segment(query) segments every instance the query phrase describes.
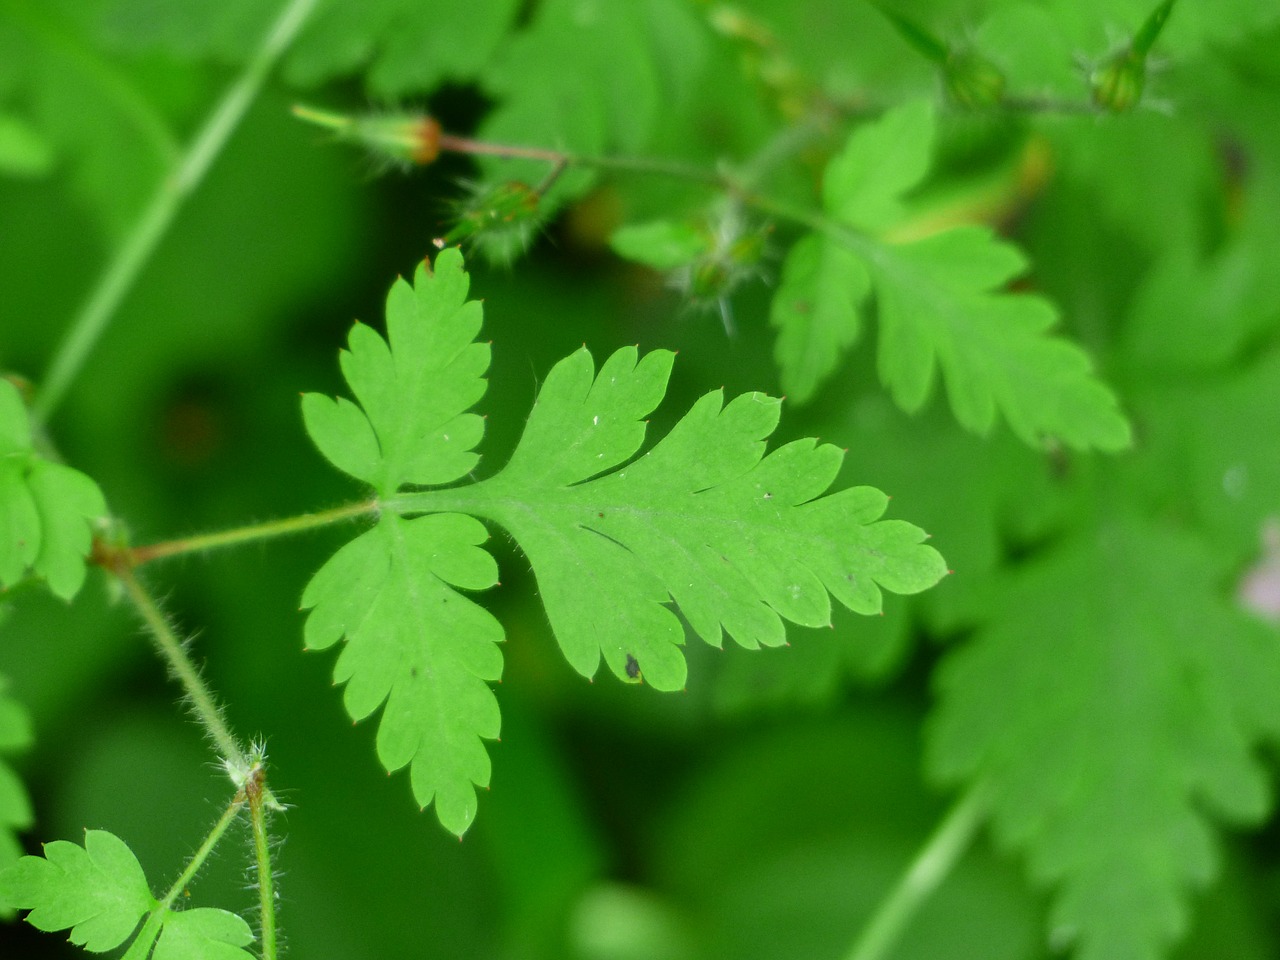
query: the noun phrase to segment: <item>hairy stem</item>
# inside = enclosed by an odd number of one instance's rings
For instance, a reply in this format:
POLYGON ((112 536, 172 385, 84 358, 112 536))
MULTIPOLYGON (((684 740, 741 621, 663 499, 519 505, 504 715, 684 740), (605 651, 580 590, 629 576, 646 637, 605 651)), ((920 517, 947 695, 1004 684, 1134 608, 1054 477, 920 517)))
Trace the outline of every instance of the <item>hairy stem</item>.
POLYGON ((277 944, 274 881, 271 862, 270 843, 266 822, 271 801, 264 785, 264 773, 261 765, 256 765, 245 786, 245 794, 248 800, 253 834, 260 907, 261 960, 277 960, 277 944))
POLYGON ((288 0, 287 4, 244 69, 221 98, 169 175, 162 178, 130 231, 85 300, 55 354, 33 406, 33 414, 39 422, 50 418, 168 229, 188 196, 193 193, 265 82, 266 77, 313 10, 317 0, 288 0))
POLYGON ((950 872, 970 845, 988 812, 988 792, 982 784, 972 788, 958 800, 925 843, 898 882, 881 902, 848 954, 845 960, 883 960, 896 944, 907 923, 950 872))
POLYGON ((111 571, 120 581, 126 593, 141 615, 159 653, 169 666, 183 688, 191 710, 217 748, 233 778, 244 776, 251 766, 249 759, 231 732, 218 708, 213 695, 185 650, 175 631, 156 601, 140 582, 127 562, 113 564, 111 571))
POLYGON ((130 566, 137 566, 155 560, 195 552, 199 552, 292 534, 355 518, 376 512, 380 506, 375 499, 313 513, 300 515, 236 528, 125 549, 126 561, 130 566))

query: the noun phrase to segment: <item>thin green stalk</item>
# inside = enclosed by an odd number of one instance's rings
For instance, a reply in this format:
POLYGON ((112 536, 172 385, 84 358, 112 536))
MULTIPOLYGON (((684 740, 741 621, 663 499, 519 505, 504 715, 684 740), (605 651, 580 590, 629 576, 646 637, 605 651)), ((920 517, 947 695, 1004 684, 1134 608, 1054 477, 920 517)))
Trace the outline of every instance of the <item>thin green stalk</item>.
POLYGON ((45 421, 52 415, 159 243, 188 196, 195 190, 263 85, 268 74, 313 10, 317 0, 290 0, 251 59, 220 100, 169 176, 163 177, 129 233, 84 302, 54 356, 32 408, 35 419, 45 421))
POLYGON ((250 768, 249 759, 229 729, 212 694, 156 601, 136 577, 131 566, 126 563, 119 563, 111 568, 142 617, 160 655, 168 664, 184 690, 192 711, 220 753, 230 774, 243 777, 250 768))
POLYGON ((984 786, 978 785, 962 796, 928 839, 899 881, 881 902, 848 954, 845 960, 883 960, 897 943, 908 922, 948 875, 970 845, 988 813, 988 794, 984 786))
POLYGON ((261 960, 277 960, 277 942, 274 883, 271 861, 270 842, 266 824, 270 799, 264 788, 262 767, 257 767, 245 785, 245 793, 248 800, 254 841, 260 908, 261 960))
POLYGON ((297 533, 373 513, 379 508, 378 502, 373 500, 343 506, 324 511, 249 525, 242 527, 131 548, 127 550, 127 561, 130 566, 137 566, 158 559, 190 553, 199 552, 297 533))
POLYGON ((471 155, 486 155, 514 159, 526 159, 546 162, 554 165, 585 167, 603 170, 660 175, 724 187, 724 178, 717 172, 691 164, 644 157, 597 156, 571 153, 552 149, 502 144, 446 134, 440 134, 438 146, 442 152, 453 152, 471 155))
POLYGON ((159 904, 161 910, 169 908, 190 884, 202 866, 246 804, 246 798, 238 793, 211 830, 182 873, 174 883, 159 904))
POLYGON ((246 800, 244 794, 238 794, 226 809, 189 862, 184 870, 165 895, 152 910, 124 960, 135 955, 135 951, 148 951, 158 934, 166 913, 181 894, 187 888, 219 842, 245 806, 246 800))

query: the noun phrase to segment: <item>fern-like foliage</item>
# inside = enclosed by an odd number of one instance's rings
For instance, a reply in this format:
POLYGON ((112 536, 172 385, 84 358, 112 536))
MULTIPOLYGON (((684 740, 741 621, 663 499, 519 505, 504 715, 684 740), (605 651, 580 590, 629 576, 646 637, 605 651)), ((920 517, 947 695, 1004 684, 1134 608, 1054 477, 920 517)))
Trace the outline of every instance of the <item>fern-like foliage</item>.
POLYGON ((29 574, 44 578, 53 592, 66 600, 75 596, 83 582, 86 569, 84 559, 91 546, 91 523, 106 514, 105 500, 96 484, 82 473, 41 456, 35 448, 30 420, 17 387, 10 381, 0 379, 0 589, 6 589, 29 574))
POLYGON ((1018 436, 1032 444, 1050 436, 1076 448, 1120 449, 1129 443, 1129 428, 1112 393, 1093 375, 1091 362, 1081 348, 1048 332, 1057 320, 1054 308, 1042 297, 1001 292, 1026 267, 1022 254, 984 228, 960 227, 920 239, 896 242, 881 238, 904 218, 902 195, 920 182, 928 169, 935 129, 933 109, 923 101, 895 108, 876 121, 858 128, 824 172, 822 203, 834 229, 803 238, 787 256, 771 319, 780 332, 776 352, 787 394, 805 401, 834 373, 842 353, 861 335, 861 307, 873 290, 878 304, 880 377, 901 407, 912 412, 924 404, 939 368, 957 421, 970 430, 986 434, 999 412, 1018 436))
POLYGON ((474 342, 481 320, 480 304, 466 299, 468 282, 458 250, 447 249, 410 284, 399 280, 387 300, 387 341, 365 326, 355 326, 341 366, 360 405, 311 394, 302 399, 308 432, 332 463, 373 487, 382 508, 376 526, 337 551, 306 588, 307 645, 319 648, 347 640, 335 670, 352 716, 361 719, 385 704, 378 736, 379 757, 390 770, 409 764, 415 796, 423 806, 434 800, 442 824, 461 835, 475 815, 474 785, 487 785, 491 768, 481 740, 498 735, 498 709, 488 683, 499 678, 501 627, 460 590, 481 590, 497 582, 496 564, 480 546, 488 535, 476 516, 495 521, 513 535, 533 565, 552 627, 569 662, 584 675, 593 675, 602 656, 618 677, 672 690, 684 685, 683 627, 669 606, 674 603, 698 636, 719 645, 724 630, 746 647, 785 642, 783 620, 814 627, 830 623, 830 594, 858 613, 879 612, 882 588, 903 594, 924 590, 945 574, 945 565, 919 529, 905 522, 880 520, 887 498, 866 486, 825 496, 843 457, 836 447, 798 440, 764 456, 765 441, 778 422, 779 401, 754 392, 725 403, 719 391, 704 396, 664 439, 638 460, 647 416, 664 396, 673 354, 621 349, 597 370, 585 348, 558 363, 548 376, 517 448, 506 468, 484 482, 443 489, 421 489, 458 480, 473 468, 484 421, 467 410, 482 394, 489 346, 474 342))
POLYGON ((161 904, 152 894, 140 863, 124 841, 107 831, 87 830, 83 846, 67 841, 55 841, 44 845, 44 856, 27 856, 0 874, 0 904, 28 910, 27 921, 42 931, 70 930, 70 942, 97 954, 112 950, 133 939, 123 960, 250 960, 254 955, 244 949, 255 939, 248 925, 239 915, 215 908, 202 907, 176 911, 161 904), (147 922, 138 930, 139 921, 149 914, 147 922))
POLYGON ((943 780, 982 779, 994 787, 994 823, 1002 840, 1025 851, 1035 875, 1056 888, 1051 937, 1079 960, 1153 960, 1186 929, 1188 888, 1204 886, 1214 875, 1218 856, 1208 813, 1242 824, 1262 819, 1270 804, 1268 778, 1253 754, 1260 739, 1280 736, 1280 648, 1267 630, 1228 607, 1216 588, 1216 559, 1192 536, 1129 518, 1073 539, 1003 578, 987 599, 1002 614, 944 663, 940 677, 941 698, 930 732, 930 765, 943 780))

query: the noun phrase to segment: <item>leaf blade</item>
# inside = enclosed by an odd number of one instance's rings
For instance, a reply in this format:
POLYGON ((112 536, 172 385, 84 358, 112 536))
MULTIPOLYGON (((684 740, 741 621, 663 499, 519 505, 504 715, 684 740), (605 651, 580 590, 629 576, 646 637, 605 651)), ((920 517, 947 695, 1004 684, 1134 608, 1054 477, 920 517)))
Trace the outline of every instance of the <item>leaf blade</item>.
POLYGON ((71 928, 70 941, 96 953, 116 948, 127 940, 143 915, 156 905, 139 862, 124 842, 106 831, 86 830, 84 846, 67 841, 54 841, 45 845, 45 856, 26 856, 0 875, 0 898, 21 909, 28 909, 27 922, 46 932, 71 928))

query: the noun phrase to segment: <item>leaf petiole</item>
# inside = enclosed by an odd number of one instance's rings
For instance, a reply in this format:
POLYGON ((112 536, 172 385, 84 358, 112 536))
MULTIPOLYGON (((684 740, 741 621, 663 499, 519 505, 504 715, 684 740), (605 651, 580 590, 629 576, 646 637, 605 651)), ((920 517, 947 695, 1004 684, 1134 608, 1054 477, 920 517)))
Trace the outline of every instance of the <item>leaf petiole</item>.
MULTIPOLYGON (((216 549, 292 534, 375 513, 379 510, 380 504, 375 500, 369 500, 321 511, 220 531, 119 550, 128 566, 137 566, 163 558, 216 549)), ((98 559, 99 564, 110 567, 114 552, 112 548, 99 544, 98 559)))
POLYGON ((844 960, 881 960, 889 955, 910 918, 937 889, 967 850, 988 813, 989 793, 984 784, 972 788, 957 801, 919 851, 897 883, 878 906, 844 960))
POLYGON ((152 909, 123 960, 141 960, 147 956, 163 925, 165 916, 177 899, 190 884, 221 839, 246 805, 246 796, 242 791, 232 801, 224 811, 183 871, 164 896, 152 909))

